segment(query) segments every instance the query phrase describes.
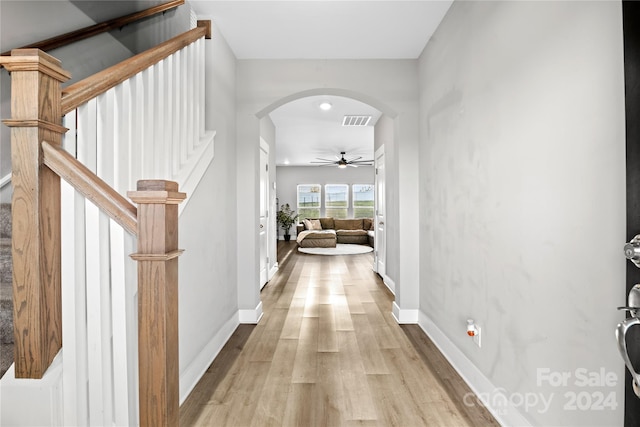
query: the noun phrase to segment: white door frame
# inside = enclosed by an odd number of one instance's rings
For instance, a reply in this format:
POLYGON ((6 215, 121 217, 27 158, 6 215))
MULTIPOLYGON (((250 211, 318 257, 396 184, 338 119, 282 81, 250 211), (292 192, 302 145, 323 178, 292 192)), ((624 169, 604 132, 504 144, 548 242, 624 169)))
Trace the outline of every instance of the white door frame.
POLYGON ((259 191, 260 196, 259 207, 259 217, 260 221, 258 233, 259 233, 259 251, 260 255, 259 264, 259 289, 263 288, 271 277, 269 277, 270 241, 270 228, 269 224, 270 214, 270 182, 269 159, 269 144, 262 138, 260 138, 259 159, 260 170, 259 174, 260 178, 259 191))
MULTIPOLYGON (((384 144, 376 150, 374 158, 375 178, 375 187, 374 238, 374 264, 373 268, 383 279, 387 287, 386 266, 386 226, 384 223, 386 220, 386 178, 385 155, 384 144), (380 174, 379 175, 379 171, 384 171, 380 174)), ((390 290, 395 293, 395 288, 390 290)))

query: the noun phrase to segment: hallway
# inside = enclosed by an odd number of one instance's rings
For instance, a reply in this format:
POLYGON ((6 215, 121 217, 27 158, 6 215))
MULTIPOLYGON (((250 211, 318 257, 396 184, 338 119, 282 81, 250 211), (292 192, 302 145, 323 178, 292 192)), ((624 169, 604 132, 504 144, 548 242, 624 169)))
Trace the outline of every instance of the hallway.
POLYGON ((485 426, 497 424, 484 408, 477 405, 465 405, 462 400, 469 389, 416 325, 399 326, 390 314, 393 296, 371 269, 372 254, 338 257, 298 254, 295 243, 279 242, 278 250, 280 270, 262 292, 264 315, 258 325, 240 325, 181 408, 180 421, 182 426, 435 426, 485 426))

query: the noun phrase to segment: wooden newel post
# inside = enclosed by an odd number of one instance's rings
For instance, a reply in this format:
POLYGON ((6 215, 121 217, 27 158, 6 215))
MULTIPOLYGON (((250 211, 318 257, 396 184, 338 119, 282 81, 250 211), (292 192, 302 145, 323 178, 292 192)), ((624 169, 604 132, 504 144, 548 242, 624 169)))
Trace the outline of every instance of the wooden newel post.
POLYGON ((179 374, 178 351, 178 257, 182 252, 178 247, 178 205, 187 195, 178 191, 178 186, 176 182, 158 180, 138 181, 137 190, 128 193, 129 198, 138 204, 138 253, 130 256, 138 262, 138 308, 139 380, 140 426, 177 426, 179 422, 179 374))
POLYGON ((44 165, 41 143, 45 140, 54 145, 60 145, 66 129, 61 126, 61 83, 69 79, 70 75, 60 67, 60 62, 55 58, 37 49, 18 49, 12 51, 12 56, 0 57, 0 62, 11 74, 12 95, 11 104, 12 118, 4 121, 11 129, 12 187, 12 234, 15 378, 41 378, 62 346, 61 319, 61 257, 60 178, 44 165))

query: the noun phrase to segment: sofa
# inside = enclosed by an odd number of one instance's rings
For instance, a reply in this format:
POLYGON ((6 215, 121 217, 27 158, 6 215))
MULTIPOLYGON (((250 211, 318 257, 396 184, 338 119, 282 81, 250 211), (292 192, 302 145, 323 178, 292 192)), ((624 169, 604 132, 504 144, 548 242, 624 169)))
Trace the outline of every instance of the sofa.
POLYGON ((370 218, 346 219, 341 219, 329 217, 322 218, 304 219, 302 224, 297 224, 296 228, 297 232, 297 244, 301 247, 335 247, 337 243, 352 244, 358 244, 374 246, 374 233, 373 220, 370 218))

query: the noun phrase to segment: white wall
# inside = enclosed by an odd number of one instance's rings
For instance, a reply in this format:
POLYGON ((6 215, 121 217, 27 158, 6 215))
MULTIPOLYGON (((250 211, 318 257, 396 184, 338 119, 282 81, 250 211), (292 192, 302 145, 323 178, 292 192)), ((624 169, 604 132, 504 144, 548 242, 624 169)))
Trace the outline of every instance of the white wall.
MULTIPOLYGON (((336 167, 294 166, 279 166, 277 169, 277 183, 278 197, 280 205, 289 203, 292 209, 297 212, 297 185, 302 184, 318 184, 322 185, 322 198, 323 204, 321 212, 322 216, 325 216, 324 197, 324 184, 349 184, 349 197, 350 205, 348 211, 348 217, 353 217, 351 186, 353 184, 374 184, 374 168, 371 166, 363 166, 356 168, 352 168, 340 169, 336 167)), ((296 232, 295 227, 292 227, 290 235, 295 236, 296 232)), ((284 232, 280 230, 281 236, 284 232)))
POLYGON ((257 146, 259 139, 259 119, 286 102, 308 95, 329 94, 351 97, 370 104, 394 119, 395 152, 390 156, 394 163, 387 166, 387 183, 395 185, 388 190, 398 193, 398 203, 388 209, 388 253, 397 255, 399 265, 389 271, 397 274, 391 278, 396 284, 396 301, 401 309, 418 310, 418 241, 414 238, 415 224, 418 213, 417 175, 418 159, 418 109, 417 60, 239 60, 238 65, 238 162, 243 171, 238 173, 238 221, 239 255, 238 271, 240 309, 257 306, 259 295, 254 285, 257 281, 257 236, 247 232, 247 224, 257 224, 257 146), (399 221, 400 212, 410 220, 399 221), (405 161, 400 168, 399 159, 405 161))
POLYGON ((615 346, 614 327, 624 316, 615 307, 624 304, 625 262, 621 249, 625 238, 625 178, 624 95, 621 2, 455 2, 420 58, 420 266, 420 307, 423 325, 456 363, 471 384, 492 399, 502 390, 518 409, 511 412, 497 400, 491 404, 507 425, 517 424, 520 415, 532 425, 590 426, 623 425, 623 365, 615 346), (563 407, 582 392, 582 402, 596 402, 596 391, 612 395, 618 407, 601 410, 570 410, 563 407), (576 368, 599 374, 601 369, 618 377, 613 386, 579 386, 576 368), (466 318, 474 318, 482 327, 482 348, 477 348, 465 334, 466 318), (569 372, 566 385, 552 386, 538 375, 541 369, 553 373, 569 372), (519 405, 522 397, 551 399, 550 407, 519 405))

